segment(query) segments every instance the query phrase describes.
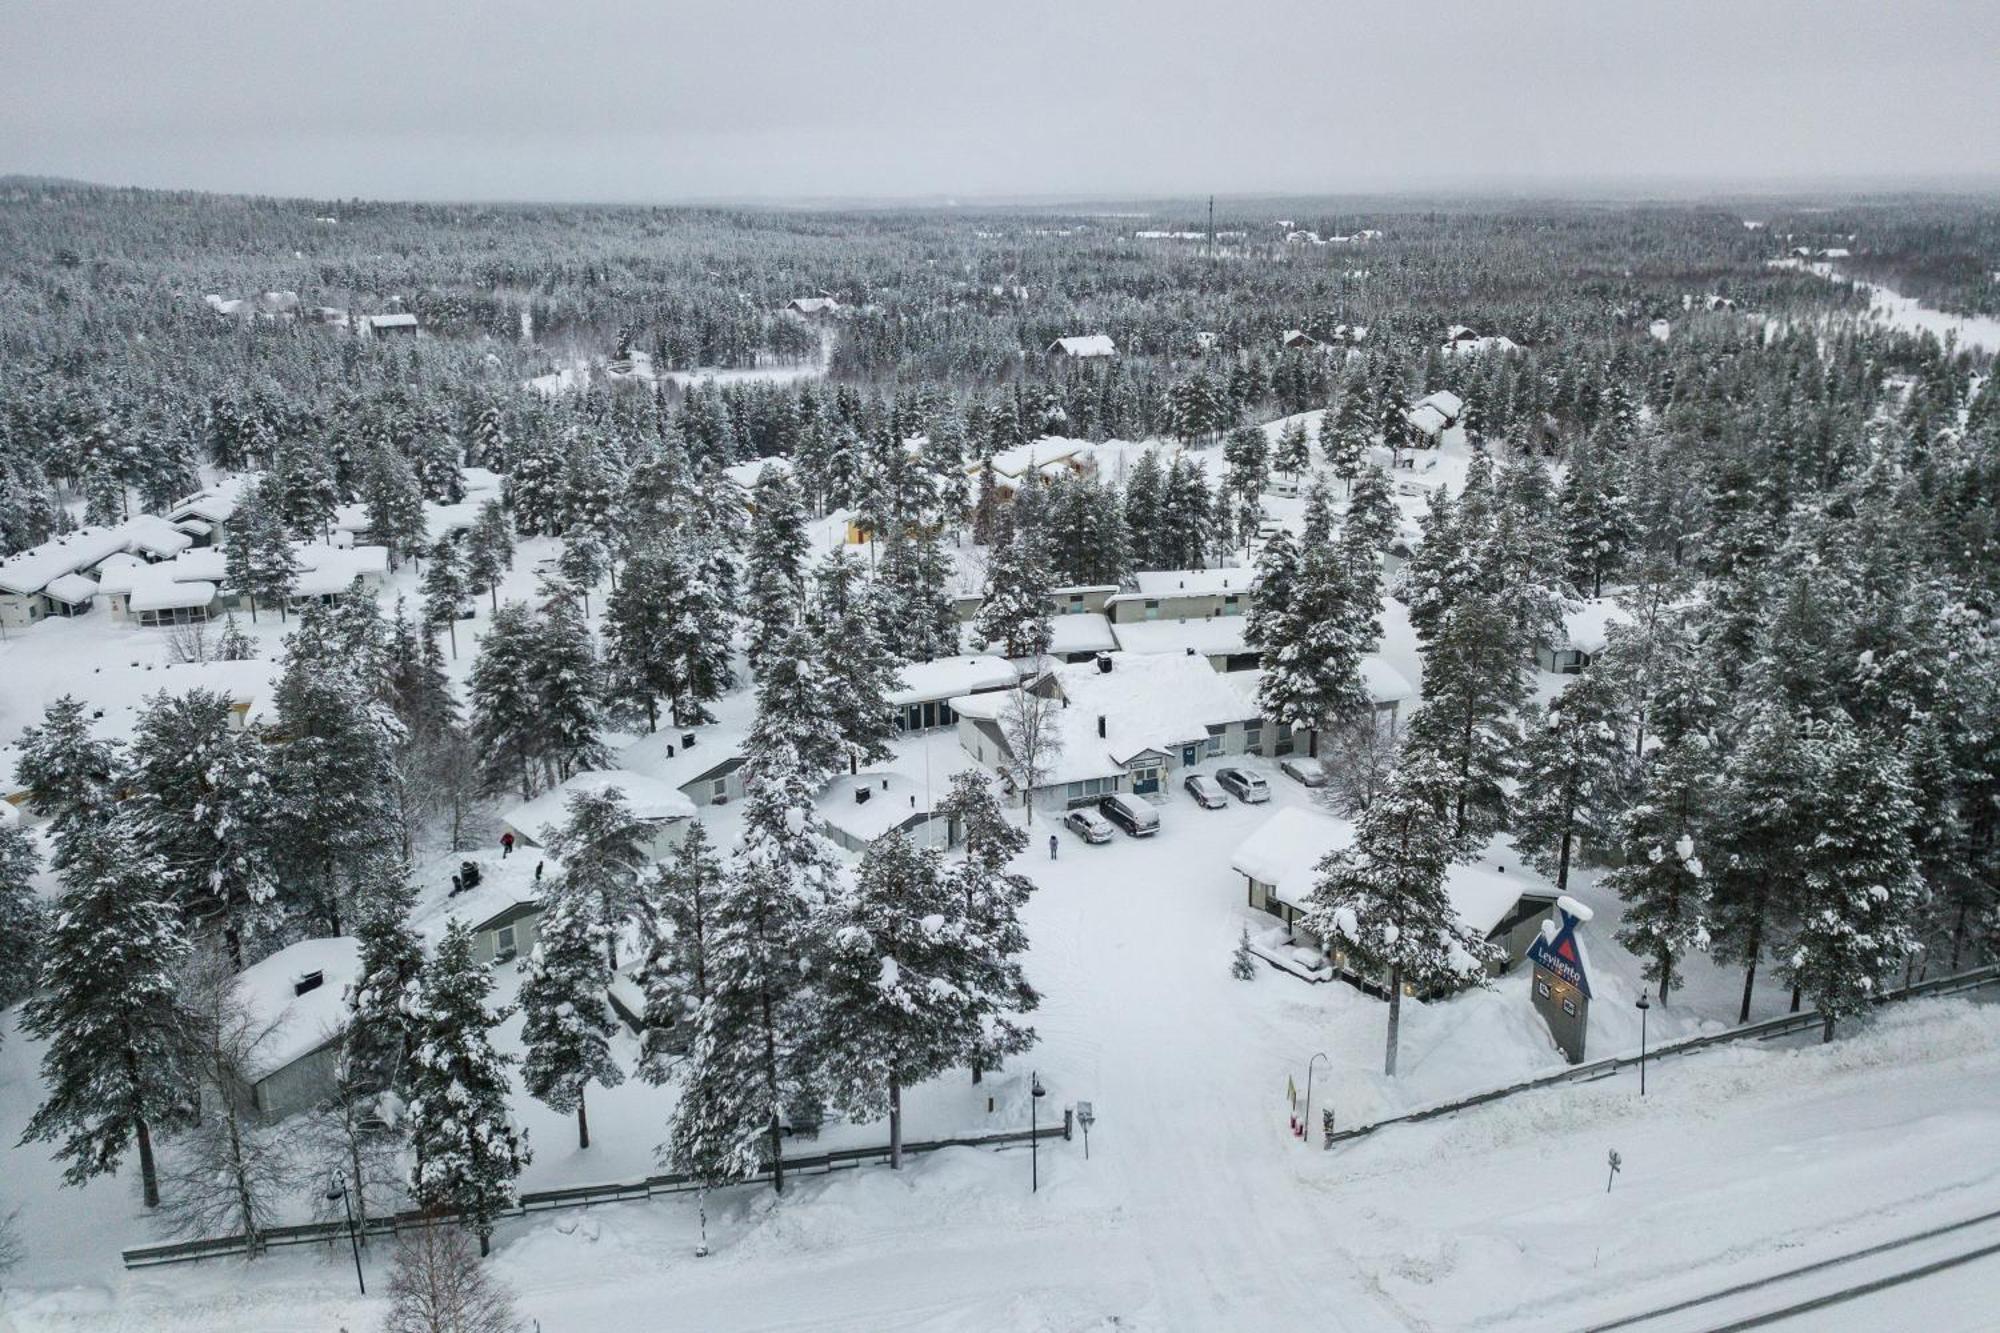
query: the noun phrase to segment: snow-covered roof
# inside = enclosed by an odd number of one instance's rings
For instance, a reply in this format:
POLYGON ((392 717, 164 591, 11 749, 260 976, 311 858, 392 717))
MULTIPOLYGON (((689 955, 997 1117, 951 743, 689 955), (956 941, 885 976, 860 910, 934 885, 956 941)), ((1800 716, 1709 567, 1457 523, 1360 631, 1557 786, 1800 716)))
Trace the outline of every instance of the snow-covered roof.
POLYGON ((1138 591, 1113 595, 1109 602, 1132 601, 1177 596, 1222 596, 1242 593, 1255 587, 1256 570, 1247 568, 1220 568, 1214 569, 1160 570, 1137 571, 1130 576, 1138 591))
POLYGON ((449 534, 468 531, 477 524, 485 499, 469 496, 466 500, 448 504, 425 503, 424 510, 426 544, 434 545, 449 534))
POLYGON ((302 940, 243 970, 236 978, 237 992, 254 1033, 270 1025, 271 1031, 254 1049, 245 1072, 254 1081, 264 1079, 324 1044, 344 1027, 347 1015, 346 992, 360 978, 360 947, 357 938, 345 936, 302 940), (320 980, 301 994, 298 988, 316 975, 320 980))
POLYGON ((1464 410, 1463 400, 1456 394, 1448 390, 1438 390, 1424 396, 1414 406, 1421 407, 1427 405, 1433 407, 1449 421, 1455 422, 1464 410))
POLYGON ((221 479, 212 486, 176 501, 165 510, 168 520, 177 522, 189 518, 205 520, 212 523, 225 523, 234 515, 243 493, 256 478, 254 474, 242 474, 221 479))
POLYGON ((359 323, 367 328, 378 329, 406 327, 416 327, 419 322, 415 313, 404 312, 361 316, 359 323))
POLYGON ((954 695, 1008 688, 1016 684, 1017 676, 1014 668, 1003 658, 986 654, 941 659, 902 666, 898 672, 902 684, 885 695, 887 702, 895 708, 926 700, 947 699, 954 695))
POLYGON ((1109 335, 1095 334, 1057 338, 1047 350, 1078 358, 1110 356, 1117 354, 1115 344, 1109 335))
POLYGON ((754 489, 767 469, 775 468, 788 474, 792 470, 790 461, 781 457, 752 459, 723 468, 723 474, 745 490, 754 489))
POLYGON ((1031 442, 998 452, 989 459, 976 459, 967 465, 968 474, 977 474, 990 461, 994 472, 998 477, 1017 478, 1028 472, 1041 469, 1050 463, 1065 462, 1090 451, 1090 442, 1057 436, 1043 436, 1031 442))
POLYGON ((71 605, 80 605, 95 596, 99 590, 99 584, 82 574, 64 574, 51 581, 43 590, 47 596, 71 605))
POLYGON ((1517 350, 1517 344, 1509 338, 1495 335, 1447 343, 1443 349, 1448 352, 1474 355, 1490 353, 1503 353, 1517 350))
POLYGON ((893 771, 865 771, 855 775, 842 774, 836 777, 816 801, 820 817, 828 824, 867 843, 931 808, 930 795, 921 783, 893 771), (870 798, 863 802, 855 799, 857 789, 868 788, 870 798))
MULTIPOLYGON (((218 589, 216 584, 204 580, 178 581, 168 577, 143 577, 133 585, 128 602, 129 609, 135 612, 186 609, 210 606, 216 599, 218 589)), ((155 570, 146 570, 145 574, 151 575, 155 570)))
POLYGON ((1406 414, 1406 419, 1411 428, 1426 436, 1435 437, 1449 426, 1450 422, 1442 411, 1433 405, 1426 403, 1412 408, 1406 414))
POLYGON ((605 769, 579 773, 527 803, 516 806, 503 816, 503 822, 518 834, 539 843, 546 842, 545 831, 562 825, 568 817, 567 804, 571 794, 583 792, 599 793, 617 787, 634 819, 646 822, 661 822, 694 817, 693 803, 674 785, 662 779, 626 769, 605 769))
POLYGON ((1076 653, 1110 651, 1119 646, 1108 617, 1101 613, 1074 613, 1052 616, 1050 620, 1051 636, 1050 652, 1056 656, 1076 653))
POLYGON ((294 544, 293 551, 298 567, 293 592, 301 596, 336 595, 346 590, 357 577, 386 575, 388 565, 388 553, 385 547, 377 545, 341 547, 310 543, 294 544))
POLYGON ((1238 614, 1171 620, 1120 622, 1111 626, 1121 651, 1137 654, 1185 654, 1190 651, 1203 657, 1249 652, 1244 636, 1246 618, 1238 614))
POLYGON ((39 593, 60 576, 88 571, 115 554, 138 552, 167 557, 190 546, 193 539, 156 515, 140 515, 113 525, 82 527, 0 561, 0 591, 24 595, 39 593))
POLYGON ((254 720, 280 665, 275 659, 117 665, 83 668, 73 659, 58 659, 42 672, 28 670, 26 661, 17 658, 0 693, 0 735, 8 742, 0 747, 0 781, 11 780, 16 756, 13 743, 25 727, 40 725, 48 706, 68 694, 83 702, 97 738, 114 741, 130 739, 143 713, 145 700, 162 692, 181 694, 200 688, 223 694, 245 711, 246 720, 254 720))
POLYGON ((837 299, 830 297, 803 297, 792 299, 788 304, 788 308, 804 314, 810 314, 835 311, 841 308, 837 299))
POLYGON ((1585 600, 1580 607, 1566 612, 1563 618, 1563 635, 1568 647, 1593 655, 1602 651, 1608 642, 1608 628, 1614 624, 1630 626, 1633 622, 1631 614, 1609 596, 1585 600))
MULTIPOLYGON (((1360 672, 1364 686, 1374 704, 1403 703, 1415 697, 1415 689, 1406 676, 1381 656, 1372 654, 1361 658, 1360 672)), ((1230 673, 1225 678, 1249 700, 1255 703, 1264 672, 1258 669, 1230 673)))
POLYGON ((499 474, 486 467, 461 467, 461 478, 468 495, 484 495, 488 498, 502 489, 503 480, 499 474))
MULTIPOLYGON (((1316 881, 1319 862, 1329 853, 1353 844, 1353 824, 1300 806, 1280 810, 1241 842, 1230 856, 1232 869, 1272 886, 1275 896, 1296 908, 1303 907, 1316 881)), ((1461 921, 1483 936, 1491 933, 1506 919, 1524 896, 1553 901, 1554 893, 1525 879, 1510 876, 1480 865, 1454 865, 1446 872, 1446 890, 1461 921)))
MULTIPOLYGON (((1120 773, 1125 762, 1141 752, 1206 739, 1209 727, 1251 721, 1258 713, 1203 658, 1174 655, 1143 656, 1120 652, 1108 655, 1114 670, 1105 673, 1093 662, 1055 666, 1051 674, 1061 698, 1051 715, 1062 746, 1044 782, 1059 783, 1120 773), (1105 736, 1098 736, 1098 718, 1105 720, 1105 736)), ((996 721, 1004 716, 1013 698, 1012 691, 954 697, 951 707, 968 718, 996 721)))

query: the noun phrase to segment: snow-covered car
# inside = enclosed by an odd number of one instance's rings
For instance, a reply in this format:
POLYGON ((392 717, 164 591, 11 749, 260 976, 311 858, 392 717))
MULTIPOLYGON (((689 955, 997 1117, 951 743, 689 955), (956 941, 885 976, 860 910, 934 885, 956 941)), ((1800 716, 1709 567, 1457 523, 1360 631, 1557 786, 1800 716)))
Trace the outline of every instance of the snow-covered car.
POLYGON ((1221 787, 1242 802, 1250 804, 1268 802, 1271 798, 1269 787, 1261 777, 1253 773, 1234 768, 1221 768, 1215 772, 1214 779, 1221 787))
POLYGON ((1065 826, 1091 844, 1101 844, 1110 841, 1114 833, 1112 824, 1096 811, 1086 808, 1071 810, 1063 820, 1065 826))
POLYGON ((1319 788, 1327 785, 1328 777, 1323 766, 1315 759, 1294 757, 1281 760, 1279 766, 1281 772, 1308 788, 1319 788))
POLYGON ((1100 797, 1098 808, 1101 814, 1133 837, 1148 837, 1158 832, 1160 825, 1159 815, 1151 806, 1135 797, 1116 793, 1100 797))
POLYGON ((1224 791, 1211 776, 1201 773, 1191 773, 1183 779, 1183 789, 1204 809, 1219 809, 1227 805, 1228 801, 1224 791))

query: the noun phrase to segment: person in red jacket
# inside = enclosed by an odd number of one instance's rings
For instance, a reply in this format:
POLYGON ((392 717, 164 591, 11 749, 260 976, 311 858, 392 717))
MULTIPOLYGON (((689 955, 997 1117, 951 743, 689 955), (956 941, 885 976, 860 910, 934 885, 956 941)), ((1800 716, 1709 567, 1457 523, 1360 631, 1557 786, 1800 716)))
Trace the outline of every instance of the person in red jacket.
POLYGON ((503 851, 503 859, 510 855, 515 843, 514 834, 510 831, 502 833, 501 844, 503 851))

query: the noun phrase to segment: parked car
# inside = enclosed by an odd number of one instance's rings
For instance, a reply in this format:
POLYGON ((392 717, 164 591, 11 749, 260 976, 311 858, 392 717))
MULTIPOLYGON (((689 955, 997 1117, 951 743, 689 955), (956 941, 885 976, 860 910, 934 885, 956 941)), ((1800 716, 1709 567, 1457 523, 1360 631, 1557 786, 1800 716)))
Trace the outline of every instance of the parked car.
POLYGON ((1327 784, 1328 778, 1324 768, 1316 759, 1292 757, 1280 760, 1279 765, 1281 772, 1308 788, 1320 788, 1327 784))
POLYGON ((1221 768, 1215 772, 1214 779, 1220 786, 1242 802, 1250 804, 1268 802, 1272 797, 1267 783, 1259 775, 1235 768, 1221 768))
POLYGON ((1202 773, 1190 773, 1183 779, 1183 788, 1203 809, 1218 809, 1227 805, 1228 801, 1224 791, 1210 775, 1202 773))
POLYGON ((1088 808, 1079 808, 1070 811, 1063 820, 1064 825, 1088 843, 1100 844, 1110 841, 1114 832, 1112 824, 1096 811, 1088 808))
POLYGON ((1157 811, 1140 799, 1127 795, 1114 793, 1101 797, 1098 806, 1100 813, 1132 837, 1148 837, 1158 832, 1160 823, 1157 811))

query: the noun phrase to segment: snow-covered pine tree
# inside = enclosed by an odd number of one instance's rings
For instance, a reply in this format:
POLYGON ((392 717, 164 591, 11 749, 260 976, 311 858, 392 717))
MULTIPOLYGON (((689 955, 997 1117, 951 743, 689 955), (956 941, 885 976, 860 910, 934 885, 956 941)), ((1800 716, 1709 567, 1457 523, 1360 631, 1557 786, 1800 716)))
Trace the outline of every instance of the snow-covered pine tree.
POLYGON ((959 623, 949 592, 950 565, 937 531, 927 528, 902 529, 890 536, 876 577, 873 602, 880 640, 909 662, 926 662, 959 652, 959 623))
POLYGON ((361 499, 367 511, 370 540, 387 548, 392 566, 408 554, 420 551, 426 533, 422 491, 417 477, 406 458, 392 448, 379 446, 370 452, 363 469, 361 499))
POLYGON ((1351 489, 1363 466, 1370 435, 1367 394, 1358 382, 1343 389, 1338 405, 1324 414, 1321 421, 1319 442, 1333 475, 1351 489))
POLYGON ((489 972, 475 961, 471 931, 465 923, 453 922, 423 972, 416 1012, 418 1034, 411 1062, 408 1104, 414 1154, 411 1191, 419 1206, 438 1215, 456 1213, 479 1235, 482 1256, 488 1253, 495 1220, 513 1202, 516 1178, 532 1157, 524 1135, 516 1130, 507 1111, 509 1059, 493 1050, 489 1032, 501 1016, 487 1009, 486 999, 493 985, 489 972))
POLYGON ((752 496, 753 515, 744 569, 750 595, 748 656, 754 673, 763 670, 763 657, 797 622, 803 609, 805 564, 808 547, 800 498, 787 466, 767 466, 760 474, 752 496))
POLYGON ((832 1042, 823 1062, 833 1102, 857 1121, 889 1116, 891 1169, 901 1168, 902 1090, 937 1075, 973 1048, 982 1018, 975 993, 983 950, 946 884, 940 855, 933 849, 918 849, 901 832, 892 832, 868 845, 853 884, 825 913, 821 1029, 832 1042))
POLYGON ((472 734, 480 768, 490 793, 517 788, 523 801, 531 799, 538 787, 541 732, 536 693, 528 672, 538 648, 538 628, 528 607, 510 601, 494 614, 480 645, 468 682, 472 717, 472 734))
POLYGON ((522 1085, 532 1095, 558 1112, 576 1112, 579 1150, 590 1147, 586 1092, 592 1082, 608 1088, 623 1082, 624 1075, 612 1053, 609 1040, 617 1027, 607 1001, 607 988, 614 974, 599 939, 610 934, 597 917, 597 902, 559 889, 551 893, 537 932, 537 942, 528 959, 518 1001, 524 1015, 522 1085))
POLYGON ((953 776, 951 788, 936 810, 960 834, 965 858, 949 871, 947 885, 970 932, 974 952, 970 986, 977 1005, 978 1022, 967 1058, 975 1083, 1007 1057, 1024 1052, 1035 1042, 1035 1033, 1019 1020, 1039 1006, 1040 994, 1027 982, 1020 961, 1029 944, 1019 916, 1035 886, 1028 876, 1006 869, 1028 846, 1028 832, 1008 821, 988 777, 968 769, 953 776))
POLYGON ((1602 595, 1605 576, 1617 570, 1632 534, 1629 514, 1623 497, 1618 492, 1609 465, 1610 457, 1600 442, 1584 435, 1571 448, 1568 468, 1559 491, 1558 503, 1569 578, 1573 585, 1594 597, 1602 595))
POLYGON ((609 762, 609 752, 598 738, 600 702, 603 692, 601 672, 588 626, 573 590, 557 587, 534 628, 526 671, 527 685, 532 694, 536 757, 542 762, 549 782, 563 781, 576 772, 602 768, 609 762))
POLYGON ((1800 849, 1803 868, 1796 926, 1789 941, 1783 971, 1824 1016, 1824 1040, 1831 1041, 1837 1020, 1864 1009, 1918 945, 1914 927, 1925 895, 1908 838, 1916 814, 1903 757, 1873 745, 1848 718, 1839 713, 1807 724, 1800 734, 1810 776, 1807 819, 1814 836, 1800 849))
POLYGON ((1600 854, 1609 844, 1612 822, 1622 808, 1630 783, 1632 763, 1623 732, 1621 700, 1612 684, 1592 668, 1577 677, 1542 710, 1531 706, 1525 711, 1520 759, 1520 785, 1510 811, 1514 843, 1540 872, 1555 880, 1558 892, 1567 892, 1572 856, 1578 845, 1600 854))
POLYGON ((1685 976, 1676 969, 1689 954, 1709 948, 1712 915, 1712 894, 1704 857, 1711 840, 1717 770, 1713 743, 1706 729, 1690 728, 1680 731, 1647 754, 1643 795, 1616 820, 1616 836, 1624 861, 1606 875, 1603 883, 1627 904, 1616 939, 1644 962, 1644 975, 1655 983, 1662 1005, 1685 976))
POLYGON ((71 863, 94 832, 111 819, 116 798, 113 780, 121 760, 116 746, 95 736, 82 702, 67 694, 47 706, 42 724, 22 730, 14 780, 29 793, 29 809, 47 820, 53 848, 51 867, 60 872, 71 863))
POLYGON ((1509 787, 1515 774, 1519 745, 1517 711, 1528 695, 1525 674, 1529 666, 1514 625, 1505 608, 1481 592, 1470 591, 1446 612, 1424 650, 1424 702, 1407 727, 1405 748, 1434 757, 1448 778, 1447 817, 1462 849, 1475 849, 1506 825, 1509 787))
POLYGON ((1165 476, 1156 451, 1149 449, 1141 453, 1125 480, 1122 501, 1122 517, 1127 536, 1126 544, 1132 567, 1139 569, 1165 568, 1170 562, 1163 554, 1165 476))
POLYGON ((827 650, 823 662, 828 672, 835 725, 843 737, 848 772, 857 772, 860 763, 878 763, 889 758, 888 742, 895 731, 895 714, 886 697, 897 684, 895 657, 877 636, 877 622, 861 580, 860 567, 842 552, 833 552, 819 565, 808 623, 827 650))
POLYGON ((254 483, 240 496, 233 520, 231 538, 224 550, 227 586, 249 598, 253 623, 257 620, 260 607, 278 609, 283 620, 299 568, 290 537, 280 514, 262 495, 262 483, 254 483))
POLYGON ((1793 915, 1803 890, 1801 850, 1813 835, 1809 822, 1811 776, 1799 732, 1799 719, 1788 709, 1769 701, 1749 700, 1733 724, 1738 733, 1714 793, 1716 854, 1707 860, 1713 882, 1713 954, 1719 962, 1739 963, 1746 970, 1738 1021, 1748 1022, 1758 967, 1778 939, 1780 925, 1793 915))
POLYGON ((243 632, 235 619, 233 611, 225 612, 223 631, 215 649, 215 659, 219 661, 246 661, 257 658, 257 644, 243 632))
POLYGON ((600 790, 575 790, 566 801, 566 819, 561 827, 543 831, 548 850, 564 867, 551 898, 576 898, 588 903, 602 934, 607 966, 616 969, 618 952, 617 943, 640 904, 638 890, 640 872, 647 859, 644 845, 648 836, 645 825, 635 817, 619 788, 610 787, 600 790))
POLYGON ((414 895, 401 877, 364 901, 358 914, 359 974, 347 993, 347 1078, 359 1087, 372 1091, 401 1087, 406 1079, 417 1033, 417 1000, 424 960, 422 944, 409 924, 407 912, 414 895))
MULTIPOLYGON (((1307 539, 1290 579, 1288 600, 1270 620, 1261 621, 1263 674, 1259 686, 1259 707, 1264 717, 1309 733, 1309 753, 1317 757, 1319 733, 1373 708, 1360 674, 1360 662, 1379 638, 1379 594, 1373 580, 1357 579, 1333 544, 1307 539)), ((1326 502, 1324 486, 1315 486, 1315 495, 1326 502)))
POLYGON ((723 868, 701 822, 691 821, 671 863, 656 864, 642 877, 639 887, 650 943, 641 979, 646 999, 639 1076, 656 1085, 665 1082, 687 1032, 697 1021, 708 994, 708 958, 710 947, 710 920, 724 884, 723 868))
POLYGON ((1389 1008, 1384 1072, 1392 1078, 1396 1072, 1402 996, 1407 985, 1419 994, 1468 983, 1484 984, 1484 968, 1498 956, 1495 947, 1459 919, 1444 882, 1454 854, 1453 838, 1439 808, 1448 795, 1450 776, 1430 757, 1413 753, 1357 823, 1354 843, 1323 860, 1307 904, 1307 926, 1341 956, 1344 968, 1387 990, 1389 1008))
POLYGON ((1310 436, 1302 418, 1291 421, 1280 434, 1272 461, 1276 470, 1286 473, 1294 482, 1310 469, 1310 436))
POLYGON ((974 624, 974 633, 981 643, 1000 645, 1003 656, 1016 659, 1037 657, 1047 652, 1052 636, 1050 621, 1053 606, 1047 575, 1026 536, 1018 533, 1009 541, 993 549, 989 556, 986 594, 974 624))
POLYGON ((1244 637, 1246 644, 1263 652, 1275 647, 1283 630, 1282 621, 1291 603, 1293 585, 1297 574, 1298 556, 1289 534, 1281 528, 1260 550, 1256 565, 1257 576, 1256 593, 1245 616, 1244 637))
POLYGON ((1350 485, 1348 506, 1344 520, 1341 540, 1352 566, 1364 555, 1371 559, 1387 550, 1398 534, 1402 517, 1394 502, 1386 474, 1374 467, 1362 467, 1350 485))
POLYGON ((258 735, 233 728, 230 698, 218 692, 197 688, 177 696, 164 692, 149 699, 132 741, 121 783, 127 799, 123 808, 141 842, 161 858, 171 892, 191 920, 220 923, 225 949, 233 968, 243 968, 245 939, 268 932, 276 923, 278 796, 271 780, 269 747, 258 735))
POLYGON ((34 1113, 21 1139, 57 1142, 66 1184, 77 1185, 117 1170, 131 1144, 137 1142, 145 1206, 158 1207, 160 1198, 152 1135, 187 1120, 186 1016, 177 998, 175 974, 191 949, 173 907, 157 896, 163 870, 120 821, 107 821, 79 839, 58 877, 62 886, 44 948, 40 991, 22 1007, 22 1029, 47 1043, 40 1066, 46 1098, 34 1113))
POLYGON ((467 596, 468 587, 458 542, 447 535, 430 548, 430 561, 422 577, 423 618, 426 625, 432 627, 441 622, 447 626, 453 660, 457 658, 456 627, 459 608, 467 596))
POLYGON ((498 612, 497 591, 502 577, 512 567, 514 538, 511 522, 500 500, 490 500, 481 506, 476 524, 467 535, 465 575, 470 591, 488 593, 492 610, 498 612))
POLYGON ((1256 977, 1255 956, 1252 952, 1247 924, 1241 928, 1239 940, 1232 954, 1231 973, 1233 978, 1243 981, 1254 981, 1256 977))
POLYGON ((681 570, 663 553, 649 550, 636 553, 625 564, 624 577, 607 599, 604 621, 604 670, 607 688, 606 705, 615 715, 644 717, 649 733, 656 731, 661 702, 674 699, 681 688, 682 662, 675 639, 681 570))
POLYGON ((9 1006, 32 991, 41 963, 49 915, 32 885, 41 863, 32 836, 15 822, 0 823, 0 1009, 9 1006))

